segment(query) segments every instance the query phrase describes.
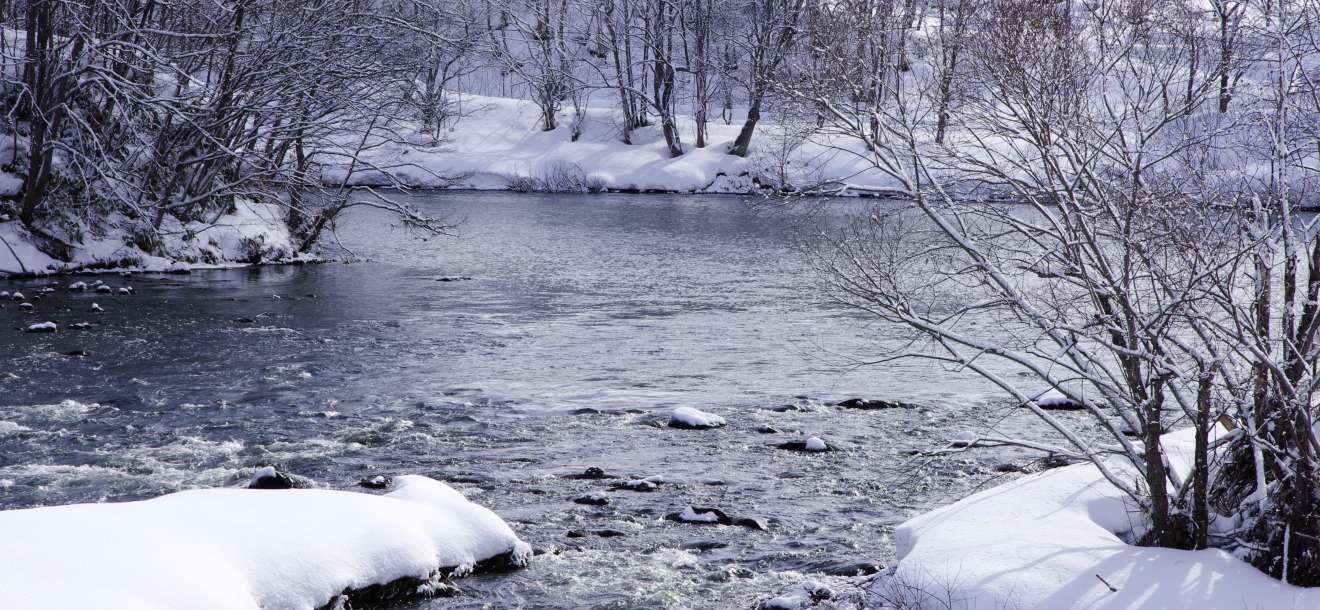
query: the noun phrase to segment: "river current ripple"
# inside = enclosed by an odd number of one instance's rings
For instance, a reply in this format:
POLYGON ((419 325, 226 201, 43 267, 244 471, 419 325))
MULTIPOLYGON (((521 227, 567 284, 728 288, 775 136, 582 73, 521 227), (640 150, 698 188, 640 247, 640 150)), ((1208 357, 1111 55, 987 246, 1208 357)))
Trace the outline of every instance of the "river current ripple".
POLYGON ((256 468, 270 464, 326 488, 356 490, 365 476, 417 473, 443 480, 504 517, 522 538, 543 551, 526 570, 459 580, 462 597, 415 603, 417 608, 745 608, 810 576, 867 571, 893 562, 892 528, 913 515, 1005 478, 1035 457, 1011 449, 971 453, 913 471, 910 454, 1006 413, 990 387, 974 378, 911 362, 851 370, 846 359, 871 354, 882 332, 868 318, 821 303, 812 274, 780 218, 749 214, 731 197, 647 195, 576 196, 441 192, 417 196, 414 204, 464 221, 457 237, 416 240, 376 211, 359 211, 343 223, 337 238, 362 262, 196 272, 189 275, 97 275, 112 286, 133 286, 132 297, 65 291, 72 278, 3 282, 0 290, 24 292, 36 311, 0 304, 0 509, 142 499, 189 488, 243 486, 256 468), (678 524, 661 518, 690 505, 766 520, 769 529, 678 524), (684 405, 720 414, 730 425, 711 431, 664 427, 671 410, 684 405), (853 396, 907 401, 913 407, 866 412, 830 406, 853 396), (782 450, 776 444, 818 435, 844 451, 814 455, 782 450), (665 481, 653 492, 609 490, 612 483, 653 475, 665 481), (9 330, 52 319, 62 325, 54 335, 9 330), (604 506, 576 505, 571 498, 604 491, 613 501, 604 506), (592 466, 622 479, 568 479, 592 466))

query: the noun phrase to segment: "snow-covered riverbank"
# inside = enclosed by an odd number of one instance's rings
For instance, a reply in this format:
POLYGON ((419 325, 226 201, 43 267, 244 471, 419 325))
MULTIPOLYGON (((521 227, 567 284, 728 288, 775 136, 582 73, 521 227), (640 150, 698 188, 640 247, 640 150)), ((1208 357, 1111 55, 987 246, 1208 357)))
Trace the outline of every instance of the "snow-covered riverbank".
MULTIPOLYGON (((1134 506, 1089 463, 1038 472, 908 520, 894 531, 899 563, 883 574, 834 587, 835 607, 1050 610, 1110 608, 1146 608, 1204 610, 1239 610, 1243 608, 1311 608, 1320 606, 1320 592, 1276 581, 1222 550, 1190 551, 1129 545, 1145 531, 1145 519, 1134 506)), ((1171 466, 1185 478, 1189 473, 1194 441, 1191 428, 1164 436, 1171 466)), ((774 608, 810 607, 817 583, 811 582, 767 604, 774 608)), ((1115 459, 1110 464, 1131 477, 1136 473, 1115 459)), ((1214 525, 1229 529, 1236 524, 1220 522, 1214 525)))
POLYGON ((279 490, 215 489, 186 491, 138 502, 69 505, 0 512, 0 608, 255 609, 309 609, 334 606, 340 594, 406 580, 402 596, 443 592, 447 575, 464 576, 484 561, 505 555, 512 563, 524 563, 532 552, 495 513, 472 503, 443 483, 419 476, 396 477, 397 490, 384 496, 329 490, 279 490))
POLYGON ((155 248, 145 248, 130 231, 123 230, 116 218, 109 218, 102 227, 86 227, 80 242, 74 243, 67 262, 52 257, 35 246, 33 238, 19 220, 0 221, 0 274, 25 276, 53 274, 72 271, 87 271, 110 268, 116 271, 185 272, 195 269, 227 268, 262 262, 291 262, 315 260, 312 256, 297 253, 283 219, 283 211, 279 206, 239 201, 232 213, 221 216, 212 223, 195 222, 184 224, 166 215, 160 235, 162 242, 155 248))
MULTIPOLYGON (((561 110, 558 128, 543 132, 538 108, 530 101, 463 94, 459 106, 465 111, 438 140, 418 132, 409 142, 384 143, 365 155, 374 169, 357 169, 348 180, 348 184, 389 185, 397 181, 405 185, 430 188, 501 189, 543 186, 585 186, 609 190, 726 193, 748 193, 766 187, 791 183, 800 186, 832 181, 866 192, 884 191, 895 185, 868 164, 861 142, 837 142, 819 135, 811 139, 768 121, 759 124, 747 158, 727 154, 742 126, 742 116, 728 123, 710 122, 707 146, 698 149, 691 141, 684 142, 684 154, 672 159, 658 125, 643 127, 630 134, 631 144, 624 143, 619 110, 608 105, 584 108, 576 120, 572 109, 561 110)), ((327 170, 322 179, 329 183, 343 182, 347 169, 327 170)), ((691 117, 679 116, 680 132, 690 134, 695 130, 691 117)))

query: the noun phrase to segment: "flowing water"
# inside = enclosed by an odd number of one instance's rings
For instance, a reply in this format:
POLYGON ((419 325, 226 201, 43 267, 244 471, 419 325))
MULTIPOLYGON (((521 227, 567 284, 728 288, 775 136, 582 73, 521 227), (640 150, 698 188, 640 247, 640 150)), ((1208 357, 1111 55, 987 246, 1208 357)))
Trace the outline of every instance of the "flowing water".
MULTIPOLYGON (((973 377, 914 362, 855 368, 851 360, 872 354, 883 333, 867 317, 825 304, 782 219, 747 213, 735 198, 655 195, 570 196, 443 192, 413 198, 422 209, 464 220, 458 236, 416 240, 375 210, 356 211, 337 235, 361 262, 197 272, 187 275, 107 275, 0 283, 0 290, 25 292, 36 311, 0 303, 0 509, 72 503, 137 500, 189 488, 245 485, 255 468, 270 464, 322 487, 355 490, 365 476, 417 473, 443 480, 502 516, 522 538, 543 552, 524 570, 462 579, 463 596, 415 603, 418 608, 746 608, 810 575, 862 573, 893 561, 892 529, 908 517, 1005 478, 1006 464, 1026 465, 1034 456, 1008 449, 970 453, 913 471, 909 454, 1006 412, 989 386, 973 377), (768 529, 678 524, 661 518, 691 505, 764 520, 768 529), (672 409, 683 405, 717 413, 730 423, 712 431, 665 427, 672 409), (830 403, 853 397, 903 400, 913 406, 873 411, 843 409, 830 403), (131 297, 65 291, 65 285, 97 279, 137 290, 131 297), (842 451, 814 454, 781 450, 777 444, 818 435, 842 451), (612 483, 649 476, 664 478, 655 491, 610 490, 612 483), (8 331, 48 319, 62 323, 54 335, 8 331), (604 506, 576 505, 571 498, 605 491, 613 502, 604 506), (592 466, 621 479, 568 479, 592 466)), ((1028 426, 1024 415, 1012 414, 1000 426, 1028 426)))

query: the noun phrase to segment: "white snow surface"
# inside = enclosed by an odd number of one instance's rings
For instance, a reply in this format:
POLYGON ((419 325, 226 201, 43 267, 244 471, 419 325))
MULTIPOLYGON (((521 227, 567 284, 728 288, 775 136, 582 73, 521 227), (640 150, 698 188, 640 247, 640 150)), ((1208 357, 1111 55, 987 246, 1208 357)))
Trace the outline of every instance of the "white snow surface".
MULTIPOLYGON (((966 600, 959 608, 1019 608, 1023 610, 1051 610, 1119 608, 1148 608, 1202 610, 1239 610, 1243 608, 1320 608, 1320 592, 1279 583, 1222 550, 1189 551, 1131 546, 1125 542, 1144 531, 1143 520, 1136 508, 1089 463, 1042 471, 976 494, 903 523, 893 534, 900 562, 896 573, 911 584, 955 590, 951 598, 966 600), (1096 574, 1118 590, 1112 593, 1096 574)), ((1163 437, 1173 467, 1184 477, 1189 474, 1193 443, 1192 430, 1182 430, 1163 437)), ((1130 464, 1113 457, 1109 464, 1130 479, 1135 473, 1130 464)), ((887 577, 875 580, 875 587, 885 586, 887 577)))
POLYGON ((680 422, 693 427, 702 427, 721 426, 726 424, 725 419, 720 416, 710 413, 700 411, 690 407, 679 407, 674 410, 671 415, 670 422, 680 422))
POLYGON ((492 511, 472 503, 443 483, 417 475, 396 476, 396 491, 382 496, 342 491, 302 489, 280 490, 214 489, 184 491, 145 501, 104 504, 85 504, 0 511, 0 608, 179 610, 313 609, 324 605, 347 587, 359 588, 408 576, 425 578, 439 567, 459 566, 461 574, 479 561, 512 551, 517 560, 526 561, 532 550, 492 511))

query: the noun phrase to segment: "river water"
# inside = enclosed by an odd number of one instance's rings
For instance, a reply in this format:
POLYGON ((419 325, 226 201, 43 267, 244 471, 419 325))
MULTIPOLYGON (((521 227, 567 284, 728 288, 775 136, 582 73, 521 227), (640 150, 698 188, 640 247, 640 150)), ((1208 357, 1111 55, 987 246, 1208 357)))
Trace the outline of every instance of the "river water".
POLYGON ((970 453, 917 468, 909 454, 989 421, 1024 430, 1030 421, 1005 409, 989 386, 973 377, 914 362, 856 368, 850 362, 873 353, 884 334, 869 318, 824 303, 783 219, 747 213, 735 197, 628 195, 584 196, 441 192, 412 198, 422 209, 464 220, 457 236, 420 240, 393 226, 385 213, 361 209, 341 224, 338 239, 360 262, 196 272, 189 275, 107 275, 0 283, 0 290, 25 292, 36 312, 0 303, 0 509, 72 503, 137 500, 189 488, 245 485, 255 468, 270 464, 326 488, 358 490, 364 476, 419 473, 443 480, 504 517, 522 538, 544 552, 525 570, 461 579, 462 597, 414 603, 416 608, 747 608, 809 576, 858 573, 893 562, 892 528, 913 515, 1006 479, 1035 456, 1009 449, 970 453), (766 521, 769 529, 679 524, 661 518, 688 506, 706 506, 766 521), (720 414, 730 425, 710 431, 664 427, 670 411, 684 405, 720 414), (63 290, 76 279, 134 287, 133 296, 109 296, 63 290), (911 408, 864 411, 830 405, 854 397, 907 401, 911 408), (775 446, 818 435, 842 451, 808 455, 775 446), (652 492, 610 490, 612 482, 654 476, 665 482, 652 492), (62 323, 56 334, 27 334, 9 329, 49 320, 62 323), (610 495, 607 506, 576 505, 570 499, 600 490, 610 495), (592 466, 621 479, 568 479, 592 466))

